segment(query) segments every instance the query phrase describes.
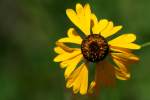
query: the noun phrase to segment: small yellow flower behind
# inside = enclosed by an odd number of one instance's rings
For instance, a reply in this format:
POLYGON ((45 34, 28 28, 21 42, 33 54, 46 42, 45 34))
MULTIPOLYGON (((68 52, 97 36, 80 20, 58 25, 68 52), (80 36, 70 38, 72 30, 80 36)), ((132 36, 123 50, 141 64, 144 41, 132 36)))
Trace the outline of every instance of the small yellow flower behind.
POLYGON ((67 8, 66 13, 71 22, 76 26, 84 33, 85 37, 86 38, 82 38, 77 32, 75 28, 69 28, 67 33, 67 37, 62 38, 57 41, 54 50, 58 55, 54 58, 55 63, 56 62, 60 62, 60 66, 61 68, 65 68, 65 72, 64 74, 66 81, 66 87, 69 88, 73 87, 73 92, 82 94, 82 95, 95 92, 94 90, 98 91, 99 88, 103 85, 107 86, 112 85, 115 83, 115 78, 122 80, 128 80, 131 76, 128 70, 128 66, 133 63, 140 61, 138 57, 132 53, 132 50, 140 49, 142 47, 137 44, 133 43, 136 39, 136 35, 133 33, 127 33, 109 41, 107 41, 107 38, 115 34, 120 30, 122 29, 122 25, 116 26, 114 26, 113 22, 106 19, 102 19, 98 20, 94 13, 91 12, 90 5, 86 3, 83 7, 80 3, 76 3, 76 12, 72 9, 68 9, 67 8), (88 71, 89 63, 96 63, 95 73, 95 77, 93 81, 89 84, 88 75, 88 71), (65 43, 72 43, 81 47, 78 48, 73 48, 66 45, 65 43), (115 65, 110 64, 106 59, 107 55, 111 57, 115 64, 115 65))

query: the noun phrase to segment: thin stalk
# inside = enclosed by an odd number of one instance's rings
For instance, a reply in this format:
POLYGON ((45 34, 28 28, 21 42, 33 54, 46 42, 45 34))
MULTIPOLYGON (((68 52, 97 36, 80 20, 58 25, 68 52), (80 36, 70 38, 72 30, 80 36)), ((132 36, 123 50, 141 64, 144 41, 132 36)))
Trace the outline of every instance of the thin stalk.
POLYGON ((143 44, 140 46, 145 47, 150 46, 150 42, 148 42, 143 44))

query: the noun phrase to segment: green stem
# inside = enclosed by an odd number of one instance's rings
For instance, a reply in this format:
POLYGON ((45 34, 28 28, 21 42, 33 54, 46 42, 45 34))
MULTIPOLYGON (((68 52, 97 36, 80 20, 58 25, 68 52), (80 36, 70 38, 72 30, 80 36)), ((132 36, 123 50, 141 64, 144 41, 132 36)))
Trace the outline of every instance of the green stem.
POLYGON ((149 42, 142 44, 142 47, 145 47, 150 46, 150 42, 149 42))

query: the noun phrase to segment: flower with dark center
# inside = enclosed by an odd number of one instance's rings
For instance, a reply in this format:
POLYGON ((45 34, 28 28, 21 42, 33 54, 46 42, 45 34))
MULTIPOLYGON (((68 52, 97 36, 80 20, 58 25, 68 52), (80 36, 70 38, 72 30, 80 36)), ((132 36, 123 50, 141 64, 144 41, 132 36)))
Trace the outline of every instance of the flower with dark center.
POLYGON ((84 6, 80 5, 82 4, 77 3, 76 6, 76 12, 72 9, 68 9, 67 8, 66 13, 68 17, 71 21, 75 25, 83 32, 86 38, 83 39, 76 30, 75 28, 69 28, 67 33, 67 37, 62 38, 57 41, 54 50, 58 55, 54 58, 55 63, 56 62, 60 62, 60 67, 65 69, 64 75, 66 80, 66 87, 69 88, 73 87, 73 92, 82 94, 92 93, 98 90, 100 86, 108 86, 114 84, 115 80, 115 78, 122 80, 127 80, 130 78, 130 74, 128 70, 128 66, 132 63, 139 61, 138 57, 132 53, 132 50, 136 49, 140 49, 141 47, 140 45, 133 43, 136 39, 136 35, 132 33, 123 34, 109 41, 108 42, 107 38, 117 33, 122 27, 121 25, 117 26, 114 26, 113 22, 106 19, 102 19, 98 20, 96 16, 93 12, 91 12, 90 6, 91 5, 87 4, 84 6), (88 80, 89 71, 88 67, 90 66, 90 62, 95 63, 95 76, 93 80, 91 81, 88 80), (80 46, 80 48, 70 47, 65 44, 66 43, 72 43, 76 45, 80 46), (108 56, 110 56, 114 62, 114 64, 109 64, 108 59, 104 59, 108 56))
POLYGON ((109 47, 107 42, 104 37, 103 37, 99 34, 92 34, 88 36, 82 41, 81 48, 81 50, 84 57, 85 58, 89 61, 93 62, 97 62, 101 61, 108 55, 109 47))

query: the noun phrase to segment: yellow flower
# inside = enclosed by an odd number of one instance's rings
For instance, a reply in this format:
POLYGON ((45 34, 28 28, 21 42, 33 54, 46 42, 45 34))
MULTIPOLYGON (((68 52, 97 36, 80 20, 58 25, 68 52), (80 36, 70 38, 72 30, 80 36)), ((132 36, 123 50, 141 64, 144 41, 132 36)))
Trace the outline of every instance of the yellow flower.
POLYGON ((95 90, 97 91, 99 87, 103 85, 108 86, 114 84, 115 80, 115 78, 122 80, 126 80, 130 78, 130 74, 128 70, 128 66, 132 63, 136 62, 140 59, 132 53, 132 50, 141 48, 140 46, 134 43, 133 43, 136 39, 136 35, 132 33, 127 33, 109 41, 106 39, 121 30, 122 26, 114 26, 113 22, 106 19, 102 19, 98 20, 94 13, 91 12, 90 5, 86 3, 83 7, 81 4, 77 3, 76 6, 76 12, 72 9, 68 9, 67 8, 66 13, 68 17, 72 22, 75 25, 84 33, 84 36, 79 35, 75 28, 69 28, 67 33, 67 37, 62 38, 57 41, 54 50, 58 55, 54 58, 55 63, 56 62, 60 62, 60 66, 61 68, 65 68, 65 72, 64 74, 66 81, 66 87, 69 88, 73 87, 73 92, 82 94, 91 93, 95 90), (95 72, 95 77, 93 81, 92 80, 88 87, 88 83, 89 81, 88 79, 88 74, 89 63, 96 63, 95 72), (114 65, 110 64, 106 59, 108 56, 111 57, 114 62, 114 65), (75 47, 70 47, 65 44, 66 43, 72 43, 78 46, 75 47))

